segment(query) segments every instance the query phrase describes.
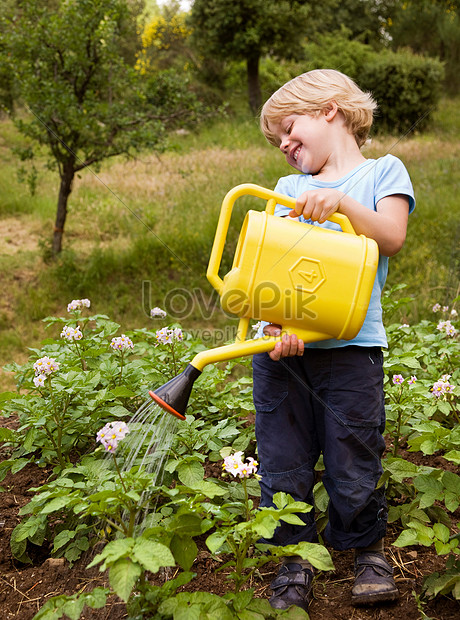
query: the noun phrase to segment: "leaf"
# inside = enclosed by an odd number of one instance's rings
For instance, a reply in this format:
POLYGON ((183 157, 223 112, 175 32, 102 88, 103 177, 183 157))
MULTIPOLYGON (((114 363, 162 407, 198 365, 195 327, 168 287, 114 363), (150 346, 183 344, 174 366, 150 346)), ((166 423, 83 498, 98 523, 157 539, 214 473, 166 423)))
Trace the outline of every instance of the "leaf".
POLYGON ((413 529, 407 529, 402 532, 393 544, 394 546, 398 547, 402 547, 414 545, 419 545, 417 534, 413 529))
POLYGON ((447 490, 460 497, 460 477, 452 472, 448 471, 445 471, 442 476, 441 480, 447 490))
POLYGON ((440 541, 435 541, 435 545, 436 553, 439 555, 445 555, 451 552, 451 546, 440 541))
POLYGON ((145 538, 137 538, 132 551, 132 555, 141 565, 145 569, 155 573, 162 567, 171 566, 175 566, 175 560, 169 548, 162 543, 151 541, 145 538))
POLYGON ((206 544, 209 549, 212 553, 216 553, 222 546, 225 542, 228 536, 229 532, 215 532, 206 538, 206 544))
POLYGON ((86 568, 89 568, 101 562, 104 562, 100 569, 100 570, 104 570, 113 563, 119 559, 128 555, 131 551, 134 544, 134 539, 130 538, 123 539, 119 539, 111 541, 105 546, 101 553, 94 558, 86 568))
POLYGON ((444 458, 458 465, 460 465, 460 450, 452 450, 444 454, 444 458))
POLYGON ((56 511, 60 510, 74 501, 73 497, 65 496, 62 496, 54 498, 43 507, 40 512, 42 514, 49 514, 56 511))
POLYGON ((20 441, 21 435, 15 431, 11 429, 2 427, 1 429, 0 427, 0 441, 5 442, 16 442, 16 443, 20 441))
POLYGON ((323 545, 316 543, 302 541, 294 545, 288 545, 282 548, 287 555, 298 555, 304 559, 309 561, 314 567, 320 570, 334 570, 333 562, 328 550, 323 545))
POLYGON ((183 462, 178 465, 177 470, 178 476, 180 481, 185 485, 192 488, 199 483, 203 482, 204 474, 204 470, 202 466, 199 462, 195 461, 190 461, 188 462, 183 462))
POLYGON ((450 532, 448 528, 444 525, 440 523, 435 523, 433 526, 433 530, 435 535, 441 542, 446 543, 449 541, 450 536, 450 532))
POLYGON ((112 564, 109 570, 109 581, 111 586, 118 596, 125 602, 127 602, 137 580, 140 576, 142 572, 141 566, 137 563, 133 563, 130 558, 121 558, 112 564))
POLYGON ((188 571, 191 567, 197 556, 198 549, 196 544, 193 539, 194 538, 189 537, 174 535, 171 540, 170 547, 176 561, 181 567, 183 570, 188 571))
POLYGON ((412 477, 419 472, 418 467, 414 464, 410 462, 403 459, 398 459, 390 461, 385 462, 384 465, 386 470, 390 471, 392 478, 397 482, 403 482, 404 479, 412 477))
POLYGON ((234 609, 239 612, 246 608, 253 598, 254 590, 250 589, 248 590, 239 592, 234 595, 232 600, 234 609))

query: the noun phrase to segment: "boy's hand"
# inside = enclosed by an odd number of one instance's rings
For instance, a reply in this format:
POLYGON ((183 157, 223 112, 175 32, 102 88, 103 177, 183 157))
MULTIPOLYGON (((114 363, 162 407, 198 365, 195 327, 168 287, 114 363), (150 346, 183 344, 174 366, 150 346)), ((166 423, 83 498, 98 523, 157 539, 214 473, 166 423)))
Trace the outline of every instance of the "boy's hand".
POLYGON ((293 217, 303 215, 304 219, 309 219, 323 223, 333 214, 339 209, 341 199, 346 195, 344 193, 332 188, 324 188, 315 190, 309 190, 303 193, 297 198, 295 209, 290 212, 288 216, 293 217))
MULTIPOLYGON (((295 356, 302 356, 304 352, 304 344, 303 340, 298 339, 295 334, 290 335, 284 334, 281 341, 276 343, 275 348, 268 354, 273 361, 279 361, 281 358, 295 356)), ((281 333, 281 325, 270 324, 265 326, 263 331, 265 335, 274 336, 279 336, 281 333)))

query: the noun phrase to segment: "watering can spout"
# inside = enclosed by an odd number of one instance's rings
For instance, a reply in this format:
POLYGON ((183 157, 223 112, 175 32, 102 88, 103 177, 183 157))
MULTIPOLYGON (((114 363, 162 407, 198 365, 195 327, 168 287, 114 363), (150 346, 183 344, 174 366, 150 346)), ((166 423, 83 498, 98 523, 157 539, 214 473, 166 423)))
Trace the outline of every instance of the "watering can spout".
POLYGON ((184 371, 156 390, 148 392, 151 398, 162 408, 181 420, 185 420, 185 413, 194 382, 201 374, 201 370, 195 368, 192 364, 188 364, 184 371))

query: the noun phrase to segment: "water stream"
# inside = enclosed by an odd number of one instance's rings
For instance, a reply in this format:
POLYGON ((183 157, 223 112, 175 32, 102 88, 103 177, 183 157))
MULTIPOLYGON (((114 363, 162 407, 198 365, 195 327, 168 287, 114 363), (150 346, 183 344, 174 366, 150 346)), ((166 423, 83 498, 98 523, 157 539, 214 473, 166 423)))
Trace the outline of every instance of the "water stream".
MULTIPOLYGON (((152 475, 152 487, 143 492, 139 504, 146 504, 145 510, 139 512, 136 522, 136 531, 139 535, 149 526, 151 521, 148 517, 156 511, 156 501, 151 501, 156 491, 156 487, 160 486, 163 481, 165 463, 175 436, 179 420, 164 410, 156 402, 149 398, 138 410, 128 423, 130 432, 119 444, 117 451, 117 459, 122 477, 134 467, 141 471, 152 475)), ((123 517, 124 522, 129 522, 129 513, 125 510, 123 517)))

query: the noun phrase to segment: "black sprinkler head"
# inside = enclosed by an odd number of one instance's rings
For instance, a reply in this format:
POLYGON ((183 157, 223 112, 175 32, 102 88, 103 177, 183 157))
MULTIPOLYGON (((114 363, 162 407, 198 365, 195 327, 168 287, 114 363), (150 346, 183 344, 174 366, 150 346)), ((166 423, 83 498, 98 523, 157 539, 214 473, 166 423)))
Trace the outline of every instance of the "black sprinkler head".
POLYGON ((161 407, 168 412, 182 420, 185 420, 185 413, 194 382, 202 372, 190 364, 188 364, 184 371, 154 391, 148 391, 151 398, 161 407))

